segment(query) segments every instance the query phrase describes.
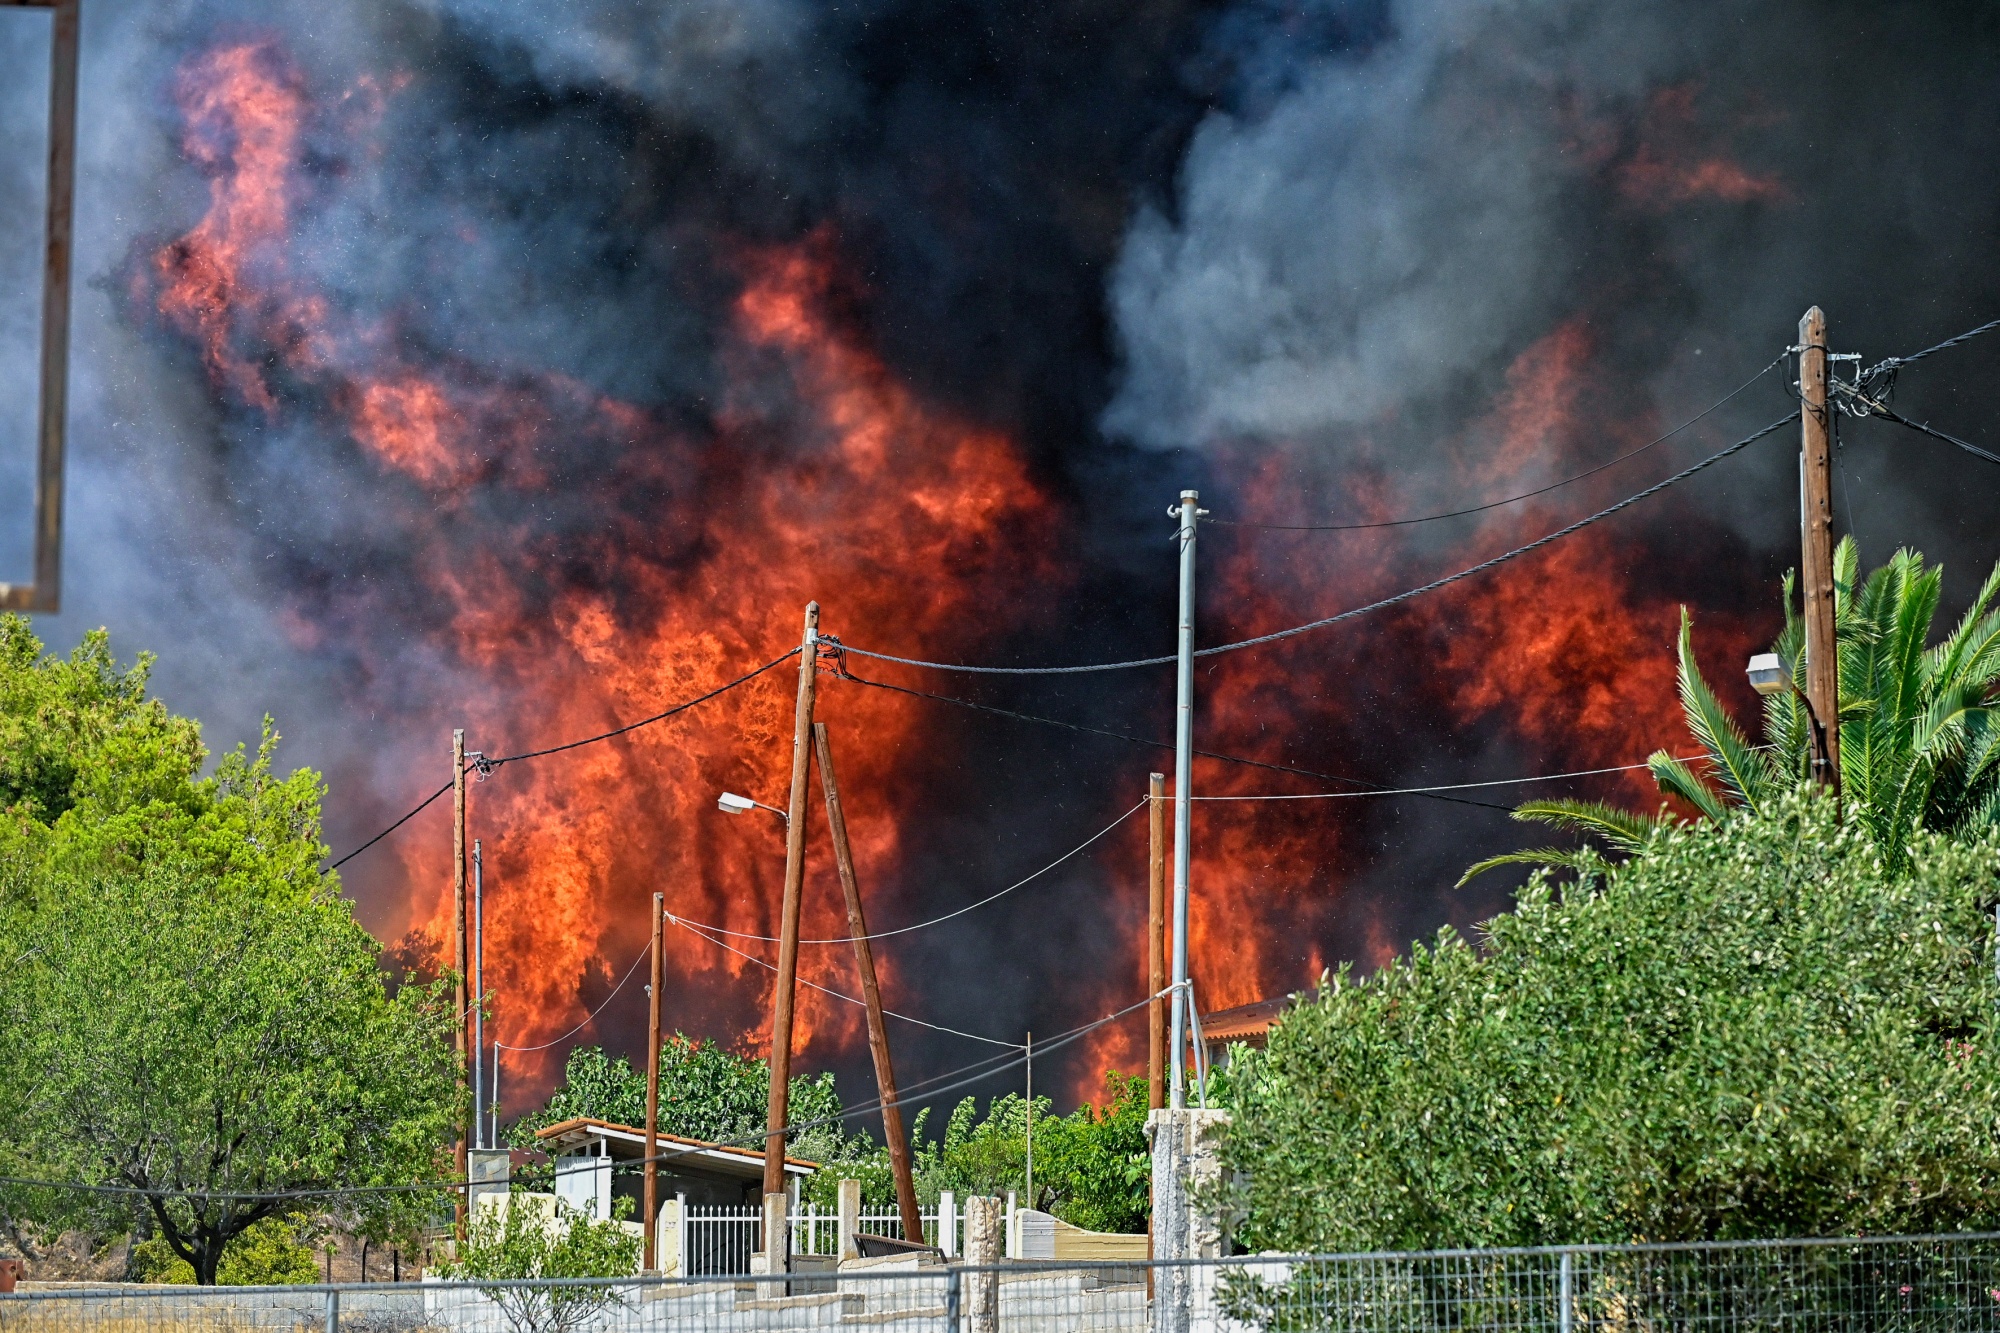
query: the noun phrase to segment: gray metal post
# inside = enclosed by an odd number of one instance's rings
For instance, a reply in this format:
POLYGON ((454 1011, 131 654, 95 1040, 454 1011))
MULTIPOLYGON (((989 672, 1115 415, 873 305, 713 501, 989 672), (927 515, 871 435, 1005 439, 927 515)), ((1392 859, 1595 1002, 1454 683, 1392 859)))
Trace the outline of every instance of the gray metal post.
POLYGON ((1572 1333, 1573 1289, 1573 1253, 1565 1249, 1560 1256, 1559 1301, 1558 1323, 1559 1333, 1572 1333))
POLYGON ((947 1333, 959 1333, 961 1300, 960 1272, 957 1267, 949 1267, 946 1276, 946 1325, 947 1333))
POLYGON ((339 1295, 337 1291, 328 1290, 325 1295, 324 1333, 339 1333, 339 1295))
POLYGON ((488 1146, 485 1140, 485 1124, 483 1014, 483 873, 481 841, 475 838, 473 850, 474 895, 474 947, 473 986, 474 1054, 470 1063, 473 1071, 474 1115, 474 1147, 481 1148, 488 1146))
POLYGON ((1193 638, 1195 607, 1195 550, 1198 492, 1184 489, 1178 506, 1169 512, 1179 518, 1180 565, 1172 892, 1174 933, 1172 971, 1173 994, 1169 1048, 1170 1105, 1177 1109, 1185 1107, 1185 1044, 1188 1027, 1187 958, 1193 693, 1193 638))

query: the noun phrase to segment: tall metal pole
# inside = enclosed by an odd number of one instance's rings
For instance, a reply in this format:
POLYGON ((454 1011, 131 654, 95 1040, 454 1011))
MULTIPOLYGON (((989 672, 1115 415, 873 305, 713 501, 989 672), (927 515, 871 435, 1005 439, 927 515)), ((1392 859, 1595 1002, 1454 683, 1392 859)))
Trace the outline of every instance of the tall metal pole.
POLYGON ((1028 1209, 1034 1209, 1033 1174, 1033 1140, 1035 1104, 1032 1086, 1032 1031, 1026 1033, 1024 1048, 1026 1059, 1026 1142, 1024 1195, 1028 1209))
MULTIPOLYGON (((454 1001, 457 1018, 454 1040, 462 1076, 466 1075, 468 990, 467 923, 465 835, 466 798, 465 781, 465 734, 462 728, 452 732, 453 792, 453 858, 452 862, 454 1001)), ((467 1126, 463 1125, 454 1151, 458 1180, 467 1179, 467 1126)), ((458 1190, 454 1209, 456 1234, 462 1242, 465 1233, 467 1191, 458 1190)))
MULTIPOLYGON (((788 1089, 802 881, 804 868, 807 785, 811 760, 810 734, 816 686, 816 653, 819 606, 811 601, 805 610, 796 702, 790 797, 788 805, 787 853, 781 914, 781 930, 774 998, 763 1191, 766 1197, 784 1192, 784 1131, 788 1109, 788 1089)), ((786 1253, 775 1241, 767 1239, 773 1253, 786 1253)))
POLYGON ((661 1048, 661 994, 663 983, 663 952, 664 894, 655 892, 652 901, 650 984, 649 989, 648 1063, 642 1231, 644 1244, 643 1269, 657 1271, 656 1232, 658 1206, 658 1108, 661 1048))
POLYGON ((1165 1104, 1168 1001, 1161 995, 1167 984, 1166 935, 1166 810, 1164 774, 1149 774, 1148 952, 1147 993, 1155 997, 1149 1005, 1149 1109, 1161 1109, 1165 1104))
POLYGON ((1799 387, 1802 408, 1801 501, 1802 569, 1807 686, 1806 693, 1813 717, 1813 776, 1839 791, 1838 674, 1830 485, 1831 461, 1826 316, 1816 305, 1807 311, 1799 323, 1799 387))
POLYGON ((1199 493, 1184 489, 1174 513, 1179 519, 1180 573, 1172 889, 1173 901, 1172 979, 1173 985, 1169 1062, 1171 1107, 1178 1110, 1185 1106, 1184 1054, 1188 1019, 1188 920, 1193 702, 1193 641, 1195 606, 1195 551, 1199 493))
POLYGON ((475 1147, 485 1148, 485 1133, 483 1006, 483 863, 481 840, 473 841, 473 912, 472 977, 473 1031, 472 1059, 474 1111, 473 1142, 475 1147))
POLYGON ((846 905, 848 922, 861 984, 870 1050, 878 1082, 885 1136, 905 1238, 920 1241, 923 1235, 920 1208, 914 1184, 910 1145, 901 1114, 876 971, 842 807, 827 725, 815 723, 812 728, 828 820, 829 834, 846 905))

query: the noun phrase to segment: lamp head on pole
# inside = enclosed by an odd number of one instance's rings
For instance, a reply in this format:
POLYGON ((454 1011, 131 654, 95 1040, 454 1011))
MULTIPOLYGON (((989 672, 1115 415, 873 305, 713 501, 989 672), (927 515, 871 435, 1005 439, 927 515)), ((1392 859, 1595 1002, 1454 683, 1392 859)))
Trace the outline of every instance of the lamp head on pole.
POLYGON ((724 792, 718 797, 718 809, 727 813, 741 813, 760 809, 775 814, 789 825, 789 815, 787 811, 734 793, 724 792))
POLYGON ((1752 687, 1760 694, 1768 696, 1783 693, 1791 686, 1791 675, 1777 653, 1762 653, 1751 657, 1747 665, 1747 674, 1752 687))

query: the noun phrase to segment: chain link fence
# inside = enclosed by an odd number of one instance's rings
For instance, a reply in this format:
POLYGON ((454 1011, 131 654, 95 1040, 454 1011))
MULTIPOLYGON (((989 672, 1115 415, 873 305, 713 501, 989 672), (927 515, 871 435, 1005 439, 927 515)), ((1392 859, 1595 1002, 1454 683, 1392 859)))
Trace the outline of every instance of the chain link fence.
POLYGON ((0 1300, 0 1333, 228 1333, 237 1329, 347 1333, 812 1333, 862 1329, 893 1333, 1611 1333, 1949 1333, 2000 1332, 2000 1235, 1679 1245, 1583 1247, 1297 1257, 1262 1256, 1182 1263, 1013 1262, 995 1266, 943 1265, 901 1257, 776 1278, 393 1284, 234 1289, 29 1285, 0 1300))

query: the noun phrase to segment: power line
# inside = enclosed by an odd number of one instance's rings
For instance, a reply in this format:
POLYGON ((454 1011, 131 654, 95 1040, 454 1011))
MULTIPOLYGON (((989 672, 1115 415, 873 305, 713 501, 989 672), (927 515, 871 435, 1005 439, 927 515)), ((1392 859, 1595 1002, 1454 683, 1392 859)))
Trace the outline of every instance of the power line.
POLYGON ((1996 454, 1950 434, 1900 415, 1882 403, 1855 391, 1850 391, 1854 397, 1865 403, 1869 407, 1868 415, 1888 420, 1923 434, 1951 444, 1989 463, 2000 464, 2000 454, 1996 454))
POLYGON ((455 782, 448 782, 387 827, 327 867, 327 872, 331 872, 368 849, 395 831, 433 802, 452 790, 455 782))
MULTIPOLYGON (((1569 779, 1573 778, 1646 769, 1650 767, 1650 762, 1631 764, 1550 774, 1542 774, 1465 783, 1375 791, 1351 792, 1330 792, 1295 794, 1193 795, 1189 799, 1196 801, 1282 801, 1332 799, 1445 792, 1569 779)), ((1679 757, 1682 761, 1706 758, 1705 754, 1679 757)))
MULTIPOLYGON (((666 919, 688 930, 699 938, 773 972, 777 971, 776 966, 764 959, 734 947, 725 940, 708 935, 697 923, 688 922, 670 913, 666 913, 666 919)), ((888 1016, 922 1027, 975 1041, 1016 1049, 1022 1045, 982 1035, 953 1029, 886 1009, 882 1011, 888 1016)), ((865 1004, 861 999, 833 990, 804 978, 795 978, 799 983, 832 997, 857 1005, 865 1004)))
MULTIPOLYGON (((1768 436, 1800 417, 1797 410, 1637 493, 1540 538, 1449 575, 1347 611, 1298 626, 1236 642, 1195 651, 1194 657, 1208 657, 1283 640, 1400 604, 1467 579, 1539 549, 1616 514, 1679 483, 1768 436)), ((874 659, 925 669, 989 675, 1058 675, 1103 672, 1168 664, 1179 660, 1173 655, 1108 663, 1055 667, 996 667, 924 661, 843 645, 843 651, 874 659)))
MULTIPOLYGON (((1017 882, 963 907, 929 920, 867 935, 797 940, 799 945, 837 945, 879 940, 928 928, 961 916, 1011 893, 1057 868, 1106 836, 1147 805, 1148 797, 1143 799, 1083 842, 1017 882)), ((728 937, 767 943, 780 943, 779 938, 737 931, 668 915, 678 923, 728 937)))
POLYGON ((1993 320, 1910 355, 1886 358, 1865 372, 1861 377, 1864 382, 1886 372, 1892 372, 1900 367, 1925 358, 1934 354, 1960 345, 2000 328, 2000 320, 1993 320))
MULTIPOLYGON (((672 717, 755 679, 799 653, 800 649, 795 646, 773 660, 706 693, 673 706, 656 714, 593 736, 539 750, 501 757, 480 757, 467 765, 467 771, 477 768, 484 775, 505 764, 539 758, 607 740, 672 717)), ((325 873, 334 870, 373 846, 453 788, 455 782, 448 782, 386 828, 327 867, 325 873)))
MULTIPOLYGON (((1003 717, 1113 739, 1148 748, 1171 751, 1175 748, 1173 742, 1155 740, 1067 721, 1038 716, 949 696, 860 677, 846 670, 844 663, 835 678, 872 688, 885 690, 1003 717)), ((1372 794, 1387 794, 1388 788, 1365 780, 1196 748, 1192 753, 1197 757, 1321 780, 1348 783, 1365 789, 1372 794)), ((1510 807, 1417 791, 1434 799, 1507 812, 1510 807)))
POLYGON ((650 949, 649 945, 643 946, 624 975, 600 1005, 569 1031, 550 1041, 536 1046, 514 1046, 495 1041, 496 1048, 523 1053, 531 1053, 548 1049, 576 1035, 596 1019, 612 1002, 635 973, 639 963, 645 960, 650 949))
POLYGON ((669 718, 749 682, 797 655, 802 649, 793 647, 774 659, 712 690, 650 716, 596 735, 546 748, 508 756, 486 759, 485 765, 493 768, 507 763, 544 757, 610 739, 669 718))
POLYGON ((1685 431, 1728 403, 1786 360, 1786 354, 1782 354, 1717 402, 1672 429, 1640 446, 1585 471, 1537 489, 1473 507, 1417 517, 1362 523, 1319 525, 1287 525, 1209 518, 1204 522, 1229 527, 1276 531, 1357 531, 1413 525, 1476 514, 1539 496, 1580 481, 1643 453, 1685 431))

